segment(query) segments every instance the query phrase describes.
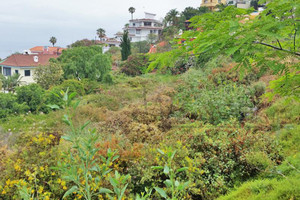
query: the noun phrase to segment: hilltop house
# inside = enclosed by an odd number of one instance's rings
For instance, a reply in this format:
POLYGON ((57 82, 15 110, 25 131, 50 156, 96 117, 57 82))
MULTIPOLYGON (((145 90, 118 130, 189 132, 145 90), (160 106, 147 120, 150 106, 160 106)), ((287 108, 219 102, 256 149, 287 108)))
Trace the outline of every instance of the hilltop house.
POLYGON ((129 25, 123 29, 128 31, 130 40, 133 42, 135 42, 144 41, 148 39, 148 35, 151 34, 153 34, 159 36, 163 28, 163 23, 155 19, 156 14, 146 13, 145 11, 145 18, 139 19, 133 19, 129 21, 129 25))
POLYGON ((37 66, 42 65, 46 65, 49 63, 49 59, 52 58, 56 58, 59 56, 56 54, 14 54, 5 59, 4 61, 0 63, 0 73, 4 75, 5 76, 11 76, 16 73, 21 75, 21 84, 24 85, 32 83, 36 82, 33 79, 34 70, 37 66))
POLYGON ((215 10, 217 5, 220 4, 227 4, 227 0, 202 0, 202 2, 200 6, 203 7, 207 7, 211 10, 213 10, 211 11, 215 10))
POLYGON ((66 49, 66 48, 57 47, 41 46, 35 46, 35 47, 28 49, 30 50, 25 50, 24 53, 29 54, 50 54, 55 55, 53 54, 59 55, 63 52, 62 51, 66 49))

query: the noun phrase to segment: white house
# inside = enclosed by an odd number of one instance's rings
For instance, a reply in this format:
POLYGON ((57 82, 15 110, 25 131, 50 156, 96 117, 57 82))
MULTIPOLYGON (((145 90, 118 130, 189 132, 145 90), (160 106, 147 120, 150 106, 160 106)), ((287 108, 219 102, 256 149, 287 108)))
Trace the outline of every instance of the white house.
POLYGON ((129 21, 129 26, 124 28, 124 30, 127 30, 129 34, 129 37, 133 43, 134 42, 144 41, 148 39, 148 35, 150 34, 154 34, 158 36, 161 32, 163 28, 163 23, 158 20, 155 19, 156 14, 146 13, 145 11, 145 18, 141 19, 133 19, 129 21))
POLYGON ((21 79, 20 80, 23 85, 29 84, 35 82, 33 78, 35 68, 40 65, 44 66, 48 64, 49 64, 49 59, 52 58, 56 58, 59 56, 55 54, 37 54, 39 55, 31 54, 14 54, 5 59, 4 61, 0 63, 0 73, 4 75, 5 76, 11 76, 16 73, 20 75, 21 79))

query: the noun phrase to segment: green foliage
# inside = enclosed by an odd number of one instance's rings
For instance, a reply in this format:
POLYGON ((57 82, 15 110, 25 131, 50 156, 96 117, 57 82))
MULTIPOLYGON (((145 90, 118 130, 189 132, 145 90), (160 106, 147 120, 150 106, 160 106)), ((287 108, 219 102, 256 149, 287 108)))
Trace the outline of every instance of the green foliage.
POLYGON ((269 122, 273 129, 278 130, 287 124, 293 124, 299 122, 300 110, 299 102, 294 100, 287 101, 285 98, 278 100, 265 110, 265 112, 268 117, 270 122, 269 122))
POLYGON ((63 72, 62 68, 60 64, 56 62, 50 62, 49 65, 45 66, 41 66, 37 67, 34 71, 34 79, 39 85, 45 89, 49 89, 51 86, 58 85, 61 81, 63 77, 63 72))
POLYGON ((202 7, 196 8, 190 7, 186 7, 182 12, 181 14, 185 17, 186 20, 190 20, 192 17, 203 14, 210 12, 211 12, 208 7, 202 7))
POLYGON ((120 43, 121 51, 122 61, 128 60, 126 59, 130 56, 128 55, 131 55, 131 44, 130 39, 128 35, 129 34, 128 31, 125 31, 122 38, 121 45, 120 43))
POLYGON ((188 169, 188 167, 183 167, 178 169, 174 169, 172 165, 173 160, 176 153, 176 151, 172 152, 166 152, 166 153, 159 149, 158 148, 158 152, 163 155, 166 155, 166 162, 164 166, 154 166, 151 168, 156 169, 163 170, 163 173, 169 178, 164 181, 165 187, 166 185, 166 190, 162 189, 164 188, 156 187, 154 188, 160 195, 162 197, 165 199, 172 200, 176 200, 183 196, 182 194, 184 193, 186 189, 189 185, 189 181, 185 182, 180 182, 176 177, 177 174, 184 171, 188 169), (170 191, 170 195, 166 194, 169 189, 170 191))
POLYGON ((68 48, 72 48, 86 46, 90 46, 95 45, 95 40, 81 39, 83 40, 78 40, 75 42, 69 45, 68 44, 68 48))
POLYGON ((49 41, 53 46, 54 46, 57 41, 56 37, 52 36, 49 41))
POLYGON ((13 76, 8 76, 6 77, 1 74, 0 75, 0 79, 2 83, 2 89, 9 92, 14 92, 16 87, 20 86, 21 78, 20 74, 15 73, 15 74, 11 75, 13 76))
POLYGON ((121 64, 121 72, 125 73, 127 75, 131 76, 135 76, 143 74, 146 72, 148 65, 148 56, 144 54, 136 54, 129 56, 127 60, 121 64))
POLYGON ((141 41, 139 42, 132 42, 131 45, 132 54, 144 53, 148 53, 150 49, 150 45, 148 41, 141 41))
POLYGON ((152 33, 151 33, 147 35, 147 41, 151 44, 153 44, 158 40, 158 36, 156 34, 152 33))
POLYGON ((74 79, 69 79, 71 80, 66 80, 60 85, 56 86, 51 89, 52 91, 55 90, 59 90, 57 89, 61 90, 66 91, 68 87, 69 89, 69 91, 72 92, 77 92, 75 93, 81 96, 83 96, 85 93, 84 86, 82 82, 74 79))
POLYGON ((26 104, 26 103, 19 104, 15 95, 11 94, 0 93, 0 118, 5 118, 9 115, 14 114, 21 114, 26 112, 29 111, 29 107, 26 104))
MULTIPOLYGON (((88 94, 95 93, 98 88, 99 90, 99 83, 95 81, 88 79, 84 79, 80 81, 82 82, 80 83, 82 83, 84 88, 85 94, 88 94)), ((76 92, 78 92, 77 90, 76 92)))
POLYGON ((39 85, 35 84, 30 84, 30 85, 18 87, 16 90, 16 93, 17 101, 19 104, 23 104, 23 103, 29 107, 31 112, 46 111, 45 104, 44 105, 45 101, 44 94, 45 92, 39 85))
POLYGON ((209 87, 198 89, 202 82, 191 87, 181 87, 176 97, 179 101, 179 105, 183 111, 183 115, 191 119, 196 119, 214 124, 218 124, 222 122, 230 119, 235 118, 241 121, 248 115, 252 113, 252 109, 255 107, 251 99, 253 95, 252 91, 243 86, 239 86, 235 84, 230 84, 222 86, 216 87, 209 87))
POLYGON ((279 179, 281 180, 273 179, 269 179, 259 180, 248 182, 244 184, 235 191, 224 197, 218 198, 220 200, 233 200, 237 199, 244 200, 261 200, 259 199, 271 200, 280 199, 285 200, 296 199, 300 198, 300 191, 299 187, 300 183, 300 179, 299 175, 294 177, 289 177, 286 179, 279 179))
POLYGON ((285 128, 280 130, 277 134, 279 138, 280 144, 282 145, 283 149, 283 153, 286 155, 295 155, 298 151, 299 153, 300 139, 300 125, 287 125, 285 128))
MULTIPOLYGON (((296 72, 293 72, 281 77, 278 79, 271 82, 269 88, 273 91, 265 95, 270 99, 274 98, 275 95, 278 94, 282 96, 285 96, 290 98, 295 99, 298 101, 300 101, 300 86, 299 88, 300 82, 300 74, 296 72)), ((300 68, 299 66, 297 69, 298 71, 300 68)))
MULTIPOLYGON (((286 59, 288 57, 295 58, 299 55, 299 45, 295 45, 299 42, 300 37, 296 30, 300 27, 299 12, 299 0, 294 1, 286 0, 274 0, 268 3, 267 9, 262 12, 259 16, 253 19, 249 19, 249 15, 252 10, 238 9, 232 6, 228 6, 221 12, 214 12, 195 17, 191 19, 192 25, 196 30, 185 32, 182 37, 185 41, 184 45, 180 45, 175 49, 162 55, 157 56, 149 67, 150 69, 157 68, 173 67, 178 57, 188 56, 191 54, 198 56, 204 54, 209 55, 211 59, 224 55, 232 58, 234 62, 238 63, 236 68, 240 68, 241 77, 243 77, 245 71, 255 66, 259 67, 262 72, 269 68, 275 73, 283 72, 287 75, 299 70, 299 66, 298 61, 292 62, 286 59)), ((292 89, 287 90, 293 93, 298 91, 298 80, 297 76, 293 76, 292 83, 285 82, 287 89, 289 85, 293 85, 292 89)), ((278 86, 279 93, 285 94, 280 88, 281 82, 278 86)))
POLYGON ((105 37, 105 35, 106 31, 102 28, 98 28, 100 29, 97 29, 97 34, 100 39, 104 37, 105 37))
POLYGON ((57 60, 62 66, 64 73, 64 78, 74 78, 79 79, 88 78, 92 80, 105 81, 107 76, 109 76, 109 72, 111 69, 111 62, 109 56, 105 54, 102 54, 102 48, 98 46, 91 46, 87 47, 78 47, 69 49, 63 52, 61 56, 57 60))
POLYGON ((119 171, 115 171, 115 172, 114 176, 110 176, 109 179, 111 185, 113 186, 115 195, 116 195, 116 198, 112 197, 109 195, 107 195, 111 198, 109 199, 113 200, 117 198, 118 200, 122 200, 125 195, 125 192, 127 188, 128 184, 129 183, 127 183, 130 178, 130 175, 121 175, 117 172, 119 171))

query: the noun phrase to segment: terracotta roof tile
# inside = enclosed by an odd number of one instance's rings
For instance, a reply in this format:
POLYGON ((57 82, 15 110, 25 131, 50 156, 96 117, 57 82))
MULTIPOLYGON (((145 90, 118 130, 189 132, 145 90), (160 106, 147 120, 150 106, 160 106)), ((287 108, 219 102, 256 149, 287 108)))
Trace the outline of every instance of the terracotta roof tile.
MULTIPOLYGON (((57 53, 62 53, 62 50, 64 50, 67 48, 55 47, 47 47, 46 45, 46 47, 48 50, 47 52, 51 54, 55 53, 59 52, 57 53)), ((44 48, 46 48, 43 46, 37 46, 30 49, 31 52, 36 52, 40 53, 44 52, 44 48)))
POLYGON ((58 56, 59 55, 51 54, 47 54, 31 55, 20 54, 16 54, 9 56, 5 61, 0 64, 1 65, 9 66, 22 67, 32 67, 42 65, 46 65, 49 63, 49 59, 52 58, 57 58, 58 56), (38 62, 35 62, 34 60, 34 56, 37 56, 38 58, 38 62))

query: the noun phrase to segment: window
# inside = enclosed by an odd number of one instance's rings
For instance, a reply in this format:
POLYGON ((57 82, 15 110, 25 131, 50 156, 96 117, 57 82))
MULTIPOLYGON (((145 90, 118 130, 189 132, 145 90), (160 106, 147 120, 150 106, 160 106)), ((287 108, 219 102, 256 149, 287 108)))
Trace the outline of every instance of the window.
POLYGON ((137 29, 136 32, 136 34, 141 34, 141 29, 137 29))
POLYGON ((30 70, 24 70, 24 75, 27 76, 31 76, 30 70))
POLYGON ((3 67, 3 75, 6 76, 11 76, 11 68, 5 67, 3 67))
POLYGON ((221 0, 218 0, 218 3, 221 3, 221 0))
POLYGON ((135 26, 135 23, 133 23, 133 26, 135 26))
POLYGON ((144 26, 151 26, 151 22, 144 22, 144 26))
POLYGON ((153 30, 150 30, 150 34, 154 33, 153 32, 153 30))

